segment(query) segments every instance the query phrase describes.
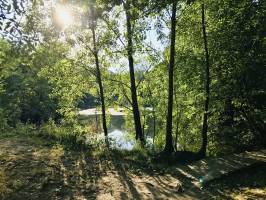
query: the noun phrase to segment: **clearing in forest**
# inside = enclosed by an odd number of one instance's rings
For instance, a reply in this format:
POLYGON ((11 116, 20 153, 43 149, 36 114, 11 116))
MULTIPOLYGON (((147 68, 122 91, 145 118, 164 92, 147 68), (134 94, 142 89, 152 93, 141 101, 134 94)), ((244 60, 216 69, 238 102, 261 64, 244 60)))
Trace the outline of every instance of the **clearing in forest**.
MULTIPOLYGON (((40 200, 49 199, 103 199, 101 200, 112 199, 249 199, 266 199, 266 169, 265 158, 262 152, 256 155, 260 162, 255 161, 253 158, 243 159, 249 154, 244 154, 240 156, 234 155, 230 157, 208 159, 189 165, 162 168, 157 166, 141 164, 132 160, 115 156, 111 153, 107 156, 98 156, 88 152, 82 152, 67 150, 60 145, 56 144, 52 144, 48 141, 38 137, 19 136, 0 139, 0 199, 36 199, 40 200), (240 159, 239 164, 235 163, 235 166, 241 166, 244 162, 249 160, 252 165, 239 171, 232 173, 226 177, 211 181, 201 190, 195 182, 198 176, 207 177, 208 173, 213 169, 212 176, 216 175, 217 171, 222 171, 217 168, 223 161, 228 167, 230 163, 236 162, 236 158, 240 159)), ((223 170, 228 169, 224 166, 223 170)))

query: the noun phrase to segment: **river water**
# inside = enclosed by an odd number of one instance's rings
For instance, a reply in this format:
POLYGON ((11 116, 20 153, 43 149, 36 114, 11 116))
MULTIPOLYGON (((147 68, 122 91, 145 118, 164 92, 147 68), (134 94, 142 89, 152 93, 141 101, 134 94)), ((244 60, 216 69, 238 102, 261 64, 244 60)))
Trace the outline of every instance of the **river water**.
MULTIPOLYGON (((125 114, 122 109, 117 109, 109 108, 108 111, 108 115, 110 115, 110 119, 108 125, 108 137, 110 144, 112 148, 132 150, 136 144, 135 138, 134 125, 132 121, 132 125, 126 125, 125 118, 125 114)), ((79 118, 81 123, 86 124, 88 123, 94 127, 91 134, 87 137, 89 141, 92 135, 97 135, 97 139, 104 140, 104 136, 101 129, 101 113, 94 108, 92 109, 83 110, 79 112, 80 118, 79 118)), ((145 133, 146 143, 151 146, 153 140, 152 139, 154 131, 153 120, 149 119, 146 119, 145 133)))

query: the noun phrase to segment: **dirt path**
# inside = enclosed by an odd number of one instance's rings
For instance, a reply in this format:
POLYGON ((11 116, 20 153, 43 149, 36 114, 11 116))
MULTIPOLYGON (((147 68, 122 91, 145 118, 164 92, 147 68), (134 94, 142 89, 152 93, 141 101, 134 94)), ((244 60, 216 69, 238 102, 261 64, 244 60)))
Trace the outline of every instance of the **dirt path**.
MULTIPOLYGON (((189 199, 227 199, 231 198, 230 192, 236 195, 243 190, 238 186, 231 187, 236 191, 226 189, 218 191, 216 187, 221 188, 220 182, 215 182, 205 189, 201 190, 191 183, 194 181, 188 176, 177 170, 173 170, 173 173, 166 173, 152 168, 144 169, 135 165, 130 162, 119 160, 112 158, 103 158, 89 155, 88 153, 65 150, 59 145, 53 145, 44 139, 24 137, 14 137, 10 138, 0 139, 0 199, 26 199, 36 199, 40 200, 53 199, 95 199, 99 200, 126 199, 189 199)), ((262 190, 259 182, 255 188, 259 189, 263 198, 266 197, 266 191, 264 195, 266 187, 266 183, 262 183, 262 190)), ((229 185, 226 181, 223 185, 229 185)), ((266 164, 263 168, 266 169, 266 164)))

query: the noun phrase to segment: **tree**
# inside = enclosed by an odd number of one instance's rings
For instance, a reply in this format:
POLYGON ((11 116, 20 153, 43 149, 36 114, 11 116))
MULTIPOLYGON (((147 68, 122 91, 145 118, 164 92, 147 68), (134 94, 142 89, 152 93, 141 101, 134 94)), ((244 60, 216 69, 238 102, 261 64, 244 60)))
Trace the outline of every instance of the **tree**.
POLYGON ((22 29, 19 18, 20 18, 26 14, 26 10, 25 8, 30 5, 24 0, 19 1, 15 0, 11 1, 5 0, 1 0, 0 7, 0 33, 1 33, 7 36, 8 35, 13 39, 15 38, 19 40, 22 34, 22 29))
POLYGON ((166 138, 164 152, 169 154, 170 153, 174 151, 173 141, 172 132, 172 122, 173 116, 172 118, 173 108, 173 84, 174 80, 173 79, 174 75, 175 57, 175 49, 176 29, 176 17, 177 7, 177 3, 175 0, 172 4, 172 8, 171 25, 171 36, 170 55, 170 60, 168 70, 168 106, 166 128, 166 138))
POLYGON ((127 1, 123 3, 123 7, 125 11, 126 15, 127 37, 127 52, 129 68, 130 78, 130 85, 132 104, 133 114, 134 118, 134 122, 136 134, 136 140, 140 139, 141 142, 144 143, 144 136, 142 130, 141 122, 137 96, 136 88, 135 75, 134 69, 133 50, 133 41, 132 36, 133 38, 133 32, 131 23, 133 19, 132 17, 131 10, 131 5, 130 1, 127 1))
POLYGON ((205 11, 204 2, 201 6, 202 12, 202 32, 204 44, 205 56, 205 61, 206 65, 205 72, 205 96, 204 113, 203 117, 202 134, 202 144, 201 148, 199 152, 202 156, 206 156, 207 142, 208 123, 209 101, 210 95, 210 67, 209 54, 208 47, 206 30, 205 15, 205 11))
POLYGON ((212 82, 213 87, 212 93, 216 99, 215 103, 217 118, 217 123, 209 131, 215 133, 214 137, 218 144, 217 149, 223 153, 229 153, 233 151, 238 151, 263 143, 265 124, 261 120, 264 116, 264 111, 265 105, 261 99, 266 99, 265 94, 265 67, 262 67, 265 60, 261 58, 265 55, 265 43, 263 41, 265 37, 265 26, 261 26, 265 21, 265 14, 264 10, 266 5, 264 1, 246 1, 236 2, 226 1, 222 3, 218 3, 208 2, 208 24, 210 24, 208 37, 209 45, 212 50, 212 66, 212 70, 215 74, 211 77, 217 77, 215 84, 212 82), (219 23, 214 22, 219 18, 219 23), (218 16, 214 13, 220 12, 218 16))
POLYGON ((96 72, 96 77, 98 84, 99 88, 101 105, 102 111, 102 123, 105 137, 106 136, 108 135, 107 131, 106 114, 105 101, 104 90, 102 81, 102 77, 100 67, 99 59, 98 55, 98 51, 99 51, 96 39, 95 29, 97 28, 97 14, 99 13, 94 13, 98 11, 95 8, 95 2, 90 2, 89 5, 90 10, 89 8, 90 15, 89 13, 90 20, 89 18, 90 22, 89 28, 90 27, 92 33, 93 43, 93 47, 92 52, 94 56, 95 60, 96 72))
POLYGON ((121 0, 123 1, 113 1, 109 2, 103 1, 106 6, 106 10, 110 10, 112 9, 107 6, 115 7, 116 6, 122 6, 123 10, 125 14, 126 22, 125 21, 126 27, 125 34, 126 44, 125 44, 116 31, 116 29, 108 27, 117 35, 117 36, 120 41, 121 41, 123 45, 126 50, 127 57, 129 70, 130 86, 131 100, 128 99, 132 107, 133 117, 134 118, 135 136, 136 140, 140 140, 143 145, 144 143, 144 135, 142 130, 140 114, 138 99, 136 83, 134 64, 134 54, 135 48, 133 38, 134 40, 134 29, 132 24, 134 24, 138 15, 139 4, 140 2, 141 5, 142 1, 121 0))

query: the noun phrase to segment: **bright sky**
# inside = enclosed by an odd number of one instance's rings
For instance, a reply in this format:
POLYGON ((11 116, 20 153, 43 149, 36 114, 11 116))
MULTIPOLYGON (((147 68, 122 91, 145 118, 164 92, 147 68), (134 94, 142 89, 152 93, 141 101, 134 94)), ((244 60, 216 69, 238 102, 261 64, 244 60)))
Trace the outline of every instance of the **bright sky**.
POLYGON ((55 9, 55 18, 57 23, 62 26, 63 29, 66 28, 74 23, 74 19, 73 15, 71 11, 72 10, 68 8, 68 7, 60 5, 58 5, 55 9))
MULTIPOLYGON (((55 12, 55 14, 57 22, 60 26, 61 26, 63 34, 66 28, 70 26, 74 23, 80 23, 74 18, 74 14, 69 7, 52 4, 56 7, 55 12)), ((146 34, 146 39, 144 43, 148 44, 153 48, 157 50, 157 53, 161 54, 164 49, 166 45, 165 43, 164 45, 158 40, 158 36, 156 31, 154 27, 155 21, 154 19, 148 19, 151 26, 151 30, 147 31, 146 34)), ((113 64, 109 68, 110 71, 115 72, 128 71, 128 61, 126 57, 124 56, 120 56, 115 58, 117 60, 113 60, 113 64)), ((135 69, 138 70, 144 70, 150 67, 145 58, 146 55, 136 53, 134 56, 135 64, 135 69)), ((117 20, 119 26, 120 34, 124 36, 125 28, 125 16, 123 10, 122 12, 120 11, 124 9, 118 8, 117 10, 111 11, 113 12, 111 15, 115 16, 116 12, 121 13, 121 18, 120 16, 118 20, 114 18, 114 20, 117 20)), ((118 41, 117 39, 117 44, 118 44, 117 48, 119 49, 123 48, 123 46, 119 39, 118 41)), ((164 28, 163 31, 167 36, 168 34, 168 29, 164 28)), ((125 45, 127 43, 126 42, 123 37, 122 39, 125 45)), ((72 50, 72 56, 75 51, 75 48, 73 52, 72 50)), ((76 50, 80 48, 76 46, 76 50)))
MULTIPOLYGON (((53 9, 55 13, 53 13, 56 25, 62 30, 62 37, 64 37, 65 37, 64 32, 67 28, 74 24, 80 23, 82 22, 77 21, 74 16, 73 9, 64 5, 57 4, 54 0, 46 0, 48 1, 44 1, 44 6, 43 10, 45 10, 49 12, 48 10, 53 9)), ((164 50, 165 46, 165 43, 164 45, 159 41, 157 40, 158 36, 155 29, 153 28, 154 26, 155 21, 151 19, 150 20, 151 26, 151 30, 147 31, 146 34, 146 38, 145 43, 150 45, 160 53, 164 50)), ((127 71, 128 69, 128 62, 126 57, 125 56, 123 57, 119 56, 116 61, 114 59, 113 63, 109 69, 109 70, 114 72, 123 71, 127 71)), ((145 60, 145 55, 140 54, 136 53, 134 56, 134 59, 136 63, 135 66, 136 70, 142 70, 149 67, 147 62, 145 60)), ((121 16, 118 21, 120 33, 123 36, 125 31, 124 29, 125 19, 124 12, 122 12, 121 16)), ((117 48, 119 49, 123 48, 120 41, 118 39, 117 43, 119 44, 120 42, 120 47, 117 48)), ((168 33, 168 29, 164 28, 163 30, 167 35, 168 33)), ((123 40, 126 45, 126 41, 122 38, 123 40)), ((64 40, 65 39, 61 38, 60 40, 64 40)), ((44 19, 48 21, 48 18, 44 19)), ((75 50, 78 51, 78 48, 75 50)), ((119 12, 122 10, 118 11, 119 12)))

